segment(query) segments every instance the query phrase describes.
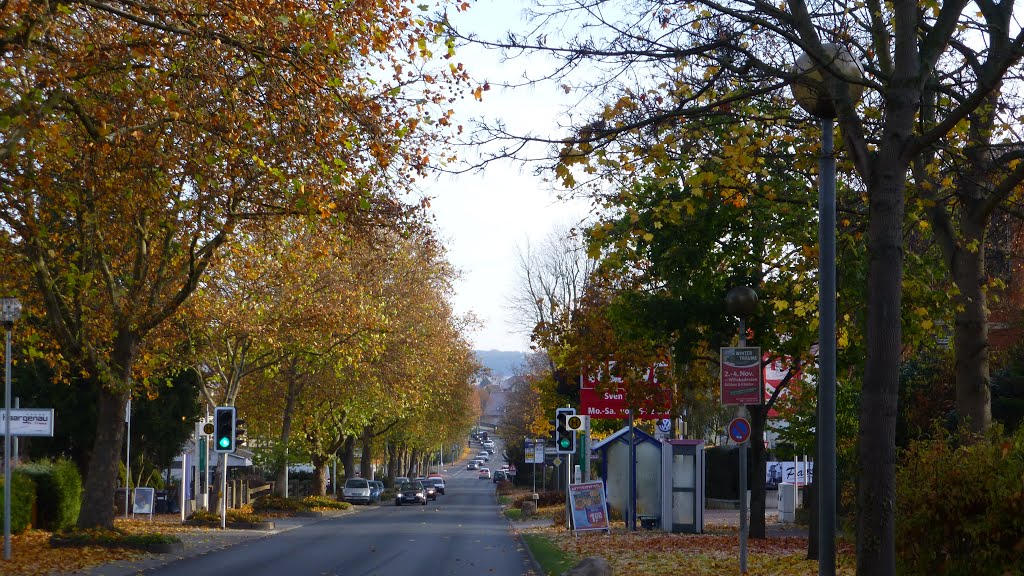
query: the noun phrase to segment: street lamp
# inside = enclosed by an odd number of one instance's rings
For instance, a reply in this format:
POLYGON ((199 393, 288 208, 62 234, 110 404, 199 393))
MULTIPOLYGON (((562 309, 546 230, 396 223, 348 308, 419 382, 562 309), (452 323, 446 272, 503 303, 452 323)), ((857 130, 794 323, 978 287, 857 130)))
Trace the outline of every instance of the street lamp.
MULTIPOLYGON (((758 300, 757 294, 752 288, 745 286, 731 288, 725 298, 727 313, 739 318, 739 347, 746 347, 746 330, 745 317, 752 315, 756 312, 758 300)), ((747 515, 747 450, 748 442, 741 442, 739 448, 739 482, 740 516, 739 544, 740 550, 740 574, 747 574, 747 542, 749 530, 747 515)), ((741 404, 738 408, 738 417, 746 417, 746 411, 741 404)))
POLYGON ((5 477, 4 488, 4 560, 11 560, 11 470, 10 456, 11 448, 11 414, 10 410, 11 400, 11 334, 14 322, 21 317, 21 304, 18 299, 10 297, 8 298, 0 298, 0 320, 6 331, 5 360, 5 393, 4 468, 5 477))
POLYGON ((798 75, 791 87, 795 99, 802 108, 820 121, 822 136, 822 148, 819 163, 819 321, 818 458, 815 482, 819 508, 819 576, 835 575, 836 407, 836 292, 835 257, 836 227, 836 167, 833 148, 833 121, 837 114, 834 90, 847 88, 851 102, 857 102, 864 87, 858 82, 862 76, 860 67, 846 48, 836 44, 824 44, 820 54, 824 59, 815 59, 804 53, 796 61, 792 71, 798 75))

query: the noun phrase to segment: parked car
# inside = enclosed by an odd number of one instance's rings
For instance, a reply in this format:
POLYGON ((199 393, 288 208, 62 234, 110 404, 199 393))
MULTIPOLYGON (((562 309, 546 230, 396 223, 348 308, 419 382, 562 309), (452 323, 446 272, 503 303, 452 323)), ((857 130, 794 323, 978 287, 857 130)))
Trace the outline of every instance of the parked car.
POLYGON ((369 504, 372 500, 372 495, 370 482, 363 478, 349 478, 343 487, 342 496, 343 501, 355 504, 369 504))
POLYGON ((418 482, 407 481, 400 485, 395 501, 396 506, 400 506, 404 503, 419 503, 423 505, 427 505, 427 495, 422 483, 418 482))
POLYGON ((493 476, 492 481, 496 483, 503 480, 507 480, 508 478, 505 472, 501 470, 493 472, 493 476))
POLYGON ((371 481, 378 486, 378 496, 377 500, 380 501, 383 496, 386 489, 384 482, 380 481, 371 481))
POLYGON ((370 488, 370 501, 373 502, 379 501, 383 490, 383 485, 377 482, 378 481, 368 481, 370 488))
POLYGON ((426 478, 428 479, 425 481, 430 483, 436 488, 437 492, 442 495, 445 494, 446 484, 443 478, 439 476, 434 476, 426 478))
POLYGON ((478 475, 478 479, 491 479, 491 472, 488 468, 484 468, 480 470, 478 475))

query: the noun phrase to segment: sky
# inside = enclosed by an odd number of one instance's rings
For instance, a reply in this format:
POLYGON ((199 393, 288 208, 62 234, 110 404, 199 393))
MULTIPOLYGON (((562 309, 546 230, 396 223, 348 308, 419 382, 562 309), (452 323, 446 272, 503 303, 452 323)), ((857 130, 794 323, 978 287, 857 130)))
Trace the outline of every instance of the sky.
MULTIPOLYGON (((461 273, 453 303, 457 314, 473 313, 484 324, 480 330, 467 335, 476 350, 529 351, 529 334, 516 332, 507 303, 515 288, 517 247, 538 246, 555 228, 572 226, 587 216, 589 204, 582 201, 566 202, 556 198, 557 191, 533 173, 533 167, 502 162, 488 165, 483 172, 457 175, 439 175, 424 183, 423 190, 432 197, 431 204, 440 237, 447 243, 449 260, 461 273)), ((496 88, 484 93, 483 102, 466 99, 456 109, 458 122, 465 123, 472 117, 502 118, 509 127, 548 134, 557 133, 556 118, 565 96, 554 85, 508 90, 496 88)), ((520 16, 524 2, 508 0, 478 0, 466 14, 451 17, 458 28, 475 30, 483 39, 496 39, 523 22, 520 16)), ((498 54, 466 46, 457 53, 456 60, 464 63, 475 79, 495 84, 504 79, 516 79, 529 61, 500 62, 498 54)))

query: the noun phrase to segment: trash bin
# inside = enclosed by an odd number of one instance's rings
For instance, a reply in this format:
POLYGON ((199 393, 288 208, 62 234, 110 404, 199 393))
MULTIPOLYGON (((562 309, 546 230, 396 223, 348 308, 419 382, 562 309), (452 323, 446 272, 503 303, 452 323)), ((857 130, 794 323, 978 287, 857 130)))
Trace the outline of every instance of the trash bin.
POLYGON ((154 490, 154 496, 155 500, 154 507, 154 513, 159 514, 166 514, 171 512, 168 494, 169 494, 168 490, 154 490))
MULTIPOLYGON (((114 496, 115 516, 125 516, 126 492, 126 488, 117 488, 115 491, 114 496)), ((132 503, 129 495, 128 505, 130 512, 132 503)))

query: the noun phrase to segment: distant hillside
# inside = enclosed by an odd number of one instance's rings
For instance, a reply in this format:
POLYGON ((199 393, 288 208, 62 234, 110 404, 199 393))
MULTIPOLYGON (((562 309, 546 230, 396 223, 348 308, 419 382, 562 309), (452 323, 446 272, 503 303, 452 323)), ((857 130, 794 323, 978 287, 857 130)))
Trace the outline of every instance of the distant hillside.
POLYGON ((496 376, 503 377, 513 376, 514 368, 525 363, 526 353, 513 351, 486 350, 488 351, 476 350, 474 351, 481 364, 492 370, 496 376))

